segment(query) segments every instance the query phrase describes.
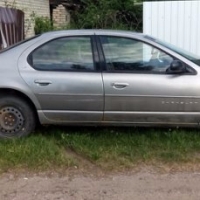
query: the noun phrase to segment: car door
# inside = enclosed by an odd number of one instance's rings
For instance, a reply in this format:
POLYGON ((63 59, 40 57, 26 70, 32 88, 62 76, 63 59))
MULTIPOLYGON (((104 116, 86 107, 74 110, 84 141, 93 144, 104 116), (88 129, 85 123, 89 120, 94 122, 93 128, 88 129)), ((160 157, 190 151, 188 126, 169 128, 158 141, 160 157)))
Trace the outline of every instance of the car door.
POLYGON ((176 58, 155 47, 136 39, 122 37, 100 36, 100 42, 103 50, 103 54, 105 61, 105 70, 103 73, 103 79, 105 90, 104 122, 136 123, 157 124, 187 124, 198 123, 200 118, 199 112, 200 110, 200 81, 194 70, 187 66, 186 72, 183 74, 168 74, 167 71, 170 65, 176 58))
POLYGON ((101 73, 97 67, 96 47, 94 42, 93 36, 71 36, 67 37, 56 38, 38 46, 29 53, 29 50, 24 52, 19 60, 19 65, 20 73, 22 77, 31 89, 37 98, 41 107, 37 112, 44 114, 47 119, 52 122, 62 123, 63 122, 98 122, 102 120, 103 112, 103 86, 101 73))

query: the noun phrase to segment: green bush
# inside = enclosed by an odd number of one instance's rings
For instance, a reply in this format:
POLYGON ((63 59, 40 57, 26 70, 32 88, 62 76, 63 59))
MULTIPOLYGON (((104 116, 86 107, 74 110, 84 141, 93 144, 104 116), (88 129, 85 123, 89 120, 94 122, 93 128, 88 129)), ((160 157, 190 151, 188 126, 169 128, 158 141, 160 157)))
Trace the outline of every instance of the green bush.
POLYGON ((41 17, 35 16, 35 34, 39 34, 45 32, 53 30, 66 29, 120 29, 129 30, 142 31, 142 17, 143 13, 142 4, 134 4, 134 0, 78 0, 76 8, 70 11, 71 16, 71 20, 70 24, 60 28, 59 29, 54 27, 50 19, 46 17, 41 17))
POLYGON ((43 16, 41 17, 37 16, 34 18, 35 22, 34 30, 36 35, 39 34, 46 32, 51 31, 54 29, 51 21, 48 17, 43 17, 43 16))
POLYGON ((71 12, 71 19, 72 17, 71 26, 73 28, 86 28, 111 29, 121 29, 134 30, 141 31, 142 29, 142 5, 135 5, 133 0, 101 0, 97 1, 93 0, 81 0, 81 5, 80 3, 79 8, 74 11, 71 12))

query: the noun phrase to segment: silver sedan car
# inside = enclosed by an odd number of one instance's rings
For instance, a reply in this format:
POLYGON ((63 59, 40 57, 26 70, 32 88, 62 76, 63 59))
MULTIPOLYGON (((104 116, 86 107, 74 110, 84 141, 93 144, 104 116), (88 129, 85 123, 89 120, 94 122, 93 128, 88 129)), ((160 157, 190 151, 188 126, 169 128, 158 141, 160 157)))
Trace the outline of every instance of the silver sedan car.
POLYGON ((142 126, 146 125, 153 126, 198 126, 200 122, 200 58, 168 44, 146 35, 132 32, 101 30, 70 30, 45 33, 32 38, 0 51, 0 137, 22 137, 33 131, 37 122, 44 124, 87 125, 115 125, 142 126))

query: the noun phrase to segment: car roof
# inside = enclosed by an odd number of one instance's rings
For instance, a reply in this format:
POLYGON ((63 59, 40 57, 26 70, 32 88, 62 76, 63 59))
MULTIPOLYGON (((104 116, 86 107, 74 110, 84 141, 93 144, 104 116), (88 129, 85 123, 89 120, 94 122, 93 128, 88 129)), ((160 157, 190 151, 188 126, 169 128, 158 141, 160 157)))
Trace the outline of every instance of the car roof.
POLYGON ((141 33, 132 31, 117 30, 99 29, 80 29, 76 30, 66 30, 54 31, 43 33, 42 36, 55 36, 72 35, 102 35, 125 36, 133 36, 133 35, 137 37, 144 37, 145 35, 141 33))

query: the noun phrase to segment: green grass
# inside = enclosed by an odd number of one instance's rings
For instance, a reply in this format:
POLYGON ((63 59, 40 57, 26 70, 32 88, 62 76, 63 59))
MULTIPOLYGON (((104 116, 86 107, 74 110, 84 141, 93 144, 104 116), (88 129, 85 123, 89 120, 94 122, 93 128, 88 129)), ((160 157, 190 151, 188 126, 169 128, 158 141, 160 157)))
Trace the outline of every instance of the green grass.
POLYGON ((76 131, 73 133, 71 132, 67 134, 61 134, 62 138, 62 145, 70 147, 79 154, 84 156, 100 165, 104 166, 113 167, 118 167, 122 166, 127 167, 140 163, 151 163, 155 161, 165 163, 176 163, 199 162, 198 153, 200 153, 200 132, 197 130, 184 130, 154 129, 149 129, 119 128, 111 129, 104 129, 83 130, 82 133, 76 131))
POLYGON ((0 140, 0 172, 4 172, 9 170, 18 169, 40 170, 53 169, 57 167, 68 166, 73 165, 73 159, 69 157, 66 157, 65 153, 62 146, 59 146, 53 136, 53 134, 51 138, 48 138, 42 135, 34 135, 27 138, 18 139, 12 140, 0 140))
POLYGON ((146 164, 160 163, 167 164, 200 164, 200 130, 196 129, 163 129, 141 128, 96 128, 94 127, 90 128, 78 127, 80 128, 58 127, 51 126, 39 129, 36 133, 26 138, 11 140, 0 140, 0 172, 4 172, 9 170, 24 169, 39 171, 61 169, 71 167, 75 165, 81 165, 80 157, 84 160, 88 160, 92 163, 105 169, 111 169, 130 168, 141 163, 146 164))

